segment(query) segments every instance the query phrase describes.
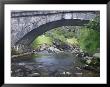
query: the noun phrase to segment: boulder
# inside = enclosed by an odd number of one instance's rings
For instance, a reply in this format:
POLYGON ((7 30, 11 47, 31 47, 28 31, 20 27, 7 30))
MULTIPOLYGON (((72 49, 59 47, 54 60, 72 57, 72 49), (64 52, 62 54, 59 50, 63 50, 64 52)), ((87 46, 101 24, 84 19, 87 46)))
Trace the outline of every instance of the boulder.
POLYGON ((71 76, 73 74, 70 72, 64 72, 60 73, 60 76, 71 76))
POLYGON ((91 59, 89 59, 85 61, 87 62, 85 63, 90 64, 92 62, 91 59))
POLYGON ((98 58, 100 58, 100 53, 95 53, 93 56, 93 57, 98 58))
POLYGON ((74 73, 74 75, 78 77, 82 77, 83 73, 74 73))
POLYGON ((48 50, 49 52, 53 52, 57 53, 58 52, 62 52, 60 50, 54 47, 49 47, 48 50))
POLYGON ((40 74, 38 73, 34 73, 29 75, 31 77, 40 77, 40 74))
POLYGON ((95 68, 91 66, 84 66, 83 69, 88 70, 93 70, 91 71, 95 70, 95 68))
POLYGON ((78 70, 83 70, 79 67, 74 67, 78 70))
POLYGON ((93 59, 93 57, 92 57, 87 56, 83 58, 86 60, 91 59, 93 59))

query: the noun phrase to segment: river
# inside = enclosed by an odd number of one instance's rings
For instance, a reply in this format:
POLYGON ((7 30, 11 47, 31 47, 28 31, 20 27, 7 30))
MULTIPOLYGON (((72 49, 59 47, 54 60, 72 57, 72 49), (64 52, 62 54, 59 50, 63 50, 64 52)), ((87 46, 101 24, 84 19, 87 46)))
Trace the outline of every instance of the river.
POLYGON ((16 58, 12 58, 11 63, 11 76, 14 77, 89 77, 87 76, 91 77, 95 77, 99 76, 99 74, 95 72, 88 70, 86 70, 82 68, 85 65, 81 62, 80 58, 76 58, 74 54, 68 52, 54 53, 39 52, 39 53, 29 55, 25 56, 18 57, 16 58))

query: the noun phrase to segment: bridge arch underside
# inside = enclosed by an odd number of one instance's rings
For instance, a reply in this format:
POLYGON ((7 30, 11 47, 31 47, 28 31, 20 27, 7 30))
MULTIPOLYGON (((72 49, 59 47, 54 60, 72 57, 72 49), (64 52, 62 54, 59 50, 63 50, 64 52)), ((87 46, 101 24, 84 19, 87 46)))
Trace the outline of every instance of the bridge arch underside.
POLYGON ((33 42, 36 37, 41 35, 46 32, 52 29, 63 26, 83 26, 89 22, 89 20, 85 20, 75 19, 63 19, 61 20, 55 21, 47 23, 42 25, 37 28, 36 28, 29 32, 15 43, 15 45, 20 45, 18 44, 23 45, 29 46, 32 42, 33 42))

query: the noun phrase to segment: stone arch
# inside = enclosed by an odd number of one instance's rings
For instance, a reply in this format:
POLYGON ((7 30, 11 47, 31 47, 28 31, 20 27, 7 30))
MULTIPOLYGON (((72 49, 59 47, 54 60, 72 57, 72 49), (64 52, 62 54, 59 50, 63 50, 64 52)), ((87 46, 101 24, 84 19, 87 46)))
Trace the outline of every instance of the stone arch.
POLYGON ((84 26, 85 23, 86 25, 89 21, 90 20, 86 20, 74 19, 61 19, 63 20, 59 20, 47 23, 42 25, 37 28, 34 29, 29 32, 15 43, 15 45, 20 45, 18 44, 26 45, 27 45, 27 46, 31 44, 34 39, 38 36, 41 35, 46 32, 54 28, 60 27, 63 26, 84 26))

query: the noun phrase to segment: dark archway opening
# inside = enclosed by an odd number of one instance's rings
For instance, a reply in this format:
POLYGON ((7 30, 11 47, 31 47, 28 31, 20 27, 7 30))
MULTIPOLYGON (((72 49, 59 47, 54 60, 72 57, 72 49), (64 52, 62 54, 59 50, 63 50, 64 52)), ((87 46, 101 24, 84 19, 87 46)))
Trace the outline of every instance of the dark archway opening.
POLYGON ((34 29, 25 35, 24 37, 17 41, 15 45, 20 45, 18 44, 26 45, 30 45, 37 36, 41 35, 47 31, 52 29, 55 28, 63 26, 83 26, 89 22, 89 20, 84 20, 76 19, 72 20, 74 19, 61 19, 63 20, 53 21, 55 22, 50 22, 46 24, 42 25, 35 29, 34 29))

